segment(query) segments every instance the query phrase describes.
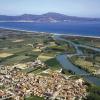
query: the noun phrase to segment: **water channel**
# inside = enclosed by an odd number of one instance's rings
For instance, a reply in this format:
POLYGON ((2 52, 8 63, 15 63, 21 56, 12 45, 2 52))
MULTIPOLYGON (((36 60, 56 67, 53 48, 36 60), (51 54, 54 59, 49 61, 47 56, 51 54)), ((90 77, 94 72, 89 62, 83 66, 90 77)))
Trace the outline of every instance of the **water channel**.
MULTIPOLYGON (((67 54, 61 54, 63 55, 59 55, 58 54, 57 59, 60 63, 64 69, 73 71, 76 75, 87 74, 91 74, 89 73, 84 70, 79 68, 71 63, 67 56, 67 54)), ((90 75, 88 76, 83 76, 84 79, 89 82, 98 86, 100 86, 100 78, 95 77, 95 76, 90 75)), ((77 46, 73 44, 77 50, 76 49, 77 52, 75 53, 80 53, 78 54, 82 53, 78 48, 77 46)), ((63 40, 68 42, 68 41, 57 36, 53 37, 57 40, 58 39, 63 40)), ((95 50, 97 49, 92 48, 95 50)), ((99 51, 98 48, 97 51, 99 51)), ((86 45, 86 47, 87 47, 87 46, 86 45)), ((88 46, 88 48, 89 48, 89 47, 88 46)))

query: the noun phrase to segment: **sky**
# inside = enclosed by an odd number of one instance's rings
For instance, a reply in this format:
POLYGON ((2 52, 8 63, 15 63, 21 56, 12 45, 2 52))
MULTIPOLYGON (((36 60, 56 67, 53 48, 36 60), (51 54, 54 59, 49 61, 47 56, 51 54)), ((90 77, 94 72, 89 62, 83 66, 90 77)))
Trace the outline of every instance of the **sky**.
POLYGON ((55 12, 64 14, 72 16, 88 17, 99 17, 100 19, 100 0, 0 0, 0 15, 14 15, 29 14, 43 14, 49 12, 55 12))

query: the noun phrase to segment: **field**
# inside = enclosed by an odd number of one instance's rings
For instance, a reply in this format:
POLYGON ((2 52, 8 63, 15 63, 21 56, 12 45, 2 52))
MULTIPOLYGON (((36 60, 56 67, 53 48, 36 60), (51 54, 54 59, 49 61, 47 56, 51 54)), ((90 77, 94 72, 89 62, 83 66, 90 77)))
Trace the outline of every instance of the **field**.
POLYGON ((41 50, 39 49, 34 49, 31 51, 37 52, 41 52, 41 50))
POLYGON ((16 43, 20 42, 23 42, 25 40, 21 39, 17 39, 19 40, 15 39, 17 40, 11 41, 16 43))
POLYGON ((7 52, 3 53, 0 53, 0 58, 5 58, 14 54, 9 53, 5 53, 7 52))
POLYGON ((28 56, 20 55, 13 57, 9 59, 5 59, 7 60, 2 63, 3 64, 10 65, 8 64, 12 65, 17 63, 21 63, 19 62, 25 59, 30 58, 28 56))
POLYGON ((61 66, 59 62, 58 62, 56 58, 51 58, 53 59, 49 59, 46 61, 44 62, 51 68, 49 69, 56 70, 57 70, 61 68, 61 66))
POLYGON ((32 96, 24 99, 27 100, 45 100, 43 99, 45 98, 36 96, 32 96))
POLYGON ((92 73, 93 72, 97 71, 96 70, 96 69, 97 68, 93 67, 93 63, 89 61, 87 61, 83 59, 78 58, 75 62, 76 65, 80 66, 86 70, 87 70, 92 73))
POLYGON ((70 40, 76 43, 77 44, 82 44, 87 45, 93 47, 100 48, 100 38, 95 38, 91 37, 93 38, 87 37, 73 36, 74 37, 70 36, 68 37, 63 37, 66 38, 68 40, 70 40))
POLYGON ((95 59, 94 61, 93 59, 90 55, 90 57, 87 56, 83 57, 77 56, 73 56, 69 58, 72 63, 81 69, 83 69, 87 71, 88 72, 93 74, 94 73, 100 73, 100 62, 97 62, 99 61, 95 59))
POLYGON ((7 65, 13 65, 17 63, 25 63, 30 61, 34 61, 41 53, 41 50, 36 47, 38 43, 45 43, 43 42, 47 40, 45 39, 49 37, 49 35, 45 34, 34 33, 24 32, 16 31, 6 30, 2 30, 1 28, 0 33, 4 32, 2 33, 4 33, 3 36, 0 36, 0 64, 7 65))
MULTIPOLYGON (((66 50, 65 46, 61 44, 62 45, 58 45, 49 34, 31 33, 16 31, 7 30, 3 30, 3 34, 4 33, 6 34, 2 36, 0 36, 0 64, 3 65, 7 65, 14 66, 12 65, 16 66, 15 65, 21 68, 22 69, 23 69, 27 66, 25 66, 27 62, 30 62, 36 60, 37 58, 39 59, 47 65, 49 69, 53 71, 54 70, 58 70, 62 67, 61 66, 58 61, 57 62, 56 55, 57 55, 61 53, 66 51, 66 50)), ((42 72, 47 69, 45 69, 39 68, 34 70, 30 73, 37 74, 38 74, 42 72)))
MULTIPOLYGON (((56 59, 56 55, 58 55, 60 53, 65 51, 64 46, 60 46, 48 35, 50 34, 31 33, 16 31, 7 30, 3 30, 3 34, 4 33, 6 34, 2 36, 0 36, 0 64, 5 65, 17 65, 15 66, 19 65, 24 68, 25 63, 36 60, 37 58, 39 59, 47 65, 50 69, 55 70, 60 68, 60 64, 59 63, 56 59)), ((36 69, 36 70, 32 72, 32 73, 36 74, 41 72, 42 71, 44 70, 42 69, 36 69)))
POLYGON ((50 59, 54 57, 50 55, 48 55, 42 54, 38 56, 38 59, 42 60, 40 61, 45 61, 50 59))

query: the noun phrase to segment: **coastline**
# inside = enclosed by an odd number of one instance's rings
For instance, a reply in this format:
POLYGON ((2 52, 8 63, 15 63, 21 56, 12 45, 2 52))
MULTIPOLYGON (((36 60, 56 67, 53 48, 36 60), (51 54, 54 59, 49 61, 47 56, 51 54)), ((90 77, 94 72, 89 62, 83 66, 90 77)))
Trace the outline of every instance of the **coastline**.
POLYGON ((55 33, 55 35, 62 35, 69 36, 73 36, 74 38, 74 36, 78 37, 82 37, 91 38, 100 38, 100 36, 96 36, 84 35, 80 35, 74 34, 76 35, 72 34, 59 34, 55 33))
MULTIPOLYGON (((0 27, 0 29, 12 30, 25 32, 32 32, 30 33, 34 32, 38 32, 38 31, 31 31, 19 29, 11 28, 0 27)), ((44 32, 39 32, 40 33, 46 33, 44 32)))
POLYGON ((56 33, 44 32, 36 31, 32 31, 19 29, 11 28, 0 27, 0 29, 13 30, 17 31, 28 32, 33 33, 31 32, 40 33, 46 33, 54 35, 59 35, 59 36, 63 35, 67 36, 71 36, 76 37, 74 36, 79 37, 94 38, 100 38, 100 36, 96 36, 88 35, 81 35, 69 33, 68 34, 62 33, 64 34, 56 33))

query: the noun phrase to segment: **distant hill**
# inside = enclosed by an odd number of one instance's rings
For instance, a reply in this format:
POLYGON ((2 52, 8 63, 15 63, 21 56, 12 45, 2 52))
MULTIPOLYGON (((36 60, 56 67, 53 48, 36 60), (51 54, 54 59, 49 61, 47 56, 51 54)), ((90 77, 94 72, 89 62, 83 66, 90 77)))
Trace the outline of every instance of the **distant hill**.
POLYGON ((40 15, 25 14, 18 16, 14 16, 0 15, 0 21, 18 21, 22 22, 26 21, 35 22, 62 22, 77 21, 100 21, 100 18, 90 18, 80 17, 70 16, 58 13, 54 13, 50 12, 52 13, 48 13, 40 15))

